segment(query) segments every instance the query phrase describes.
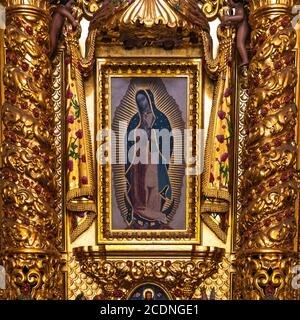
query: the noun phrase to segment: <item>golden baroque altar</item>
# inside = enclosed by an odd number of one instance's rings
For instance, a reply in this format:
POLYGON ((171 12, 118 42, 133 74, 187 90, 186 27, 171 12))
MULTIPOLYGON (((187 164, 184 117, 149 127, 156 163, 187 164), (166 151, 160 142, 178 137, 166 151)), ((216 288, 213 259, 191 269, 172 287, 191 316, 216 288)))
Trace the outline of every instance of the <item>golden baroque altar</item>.
MULTIPOLYGON (((299 83, 299 28, 294 28, 296 0, 248 0, 235 7, 230 0, 116 0, 107 2, 100 0, 57 1, 37 0, 1 0, 1 9, 5 10, 5 25, 0 31, 1 183, 0 265, 5 272, 5 288, 0 288, 0 298, 5 299, 78 299, 143 300, 149 297, 161 300, 300 299, 300 290, 295 280, 299 257, 299 154, 297 146, 299 138, 299 118, 297 108, 300 96, 299 83), (141 129, 172 130, 171 150, 166 151, 171 163, 143 164, 122 162, 134 148, 134 160, 141 155, 136 150, 142 137, 129 140, 130 130, 141 129), (244 22, 249 24, 251 32, 244 43, 250 62, 243 66, 238 52, 241 48, 241 24, 225 23, 224 16, 233 16, 243 11, 244 22)), ((156 148, 159 160, 165 160, 160 136, 151 147, 151 152, 156 148)))

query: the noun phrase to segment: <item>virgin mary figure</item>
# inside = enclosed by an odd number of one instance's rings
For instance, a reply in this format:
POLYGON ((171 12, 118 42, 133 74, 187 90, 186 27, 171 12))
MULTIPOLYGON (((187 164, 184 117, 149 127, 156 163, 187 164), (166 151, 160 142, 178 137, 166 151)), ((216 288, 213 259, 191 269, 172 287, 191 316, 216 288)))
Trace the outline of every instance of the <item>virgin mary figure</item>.
POLYGON ((127 210, 126 219, 130 229, 158 230, 167 228, 168 220, 168 216, 172 211, 174 204, 172 193, 172 188, 168 174, 169 166, 169 160, 173 152, 173 138, 169 133, 169 148, 163 148, 163 143, 166 143, 160 135, 158 139, 156 133, 162 130, 171 133, 171 125, 166 115, 159 110, 155 104, 153 93, 148 89, 144 90, 139 90, 136 94, 137 113, 132 118, 129 123, 126 136, 127 141, 127 159, 125 167, 126 187, 125 202, 127 210), (147 152, 147 159, 146 163, 137 159, 140 154, 141 150, 137 148, 137 143, 140 142, 140 138, 133 134, 135 138, 131 140, 132 133, 136 132, 137 129, 142 130, 147 138, 147 145, 141 145, 147 152), (156 153, 158 155, 156 163, 152 163, 153 157, 150 156, 156 153), (134 150, 132 159, 129 158, 130 150, 134 150), (165 149, 168 150, 166 155, 165 149))

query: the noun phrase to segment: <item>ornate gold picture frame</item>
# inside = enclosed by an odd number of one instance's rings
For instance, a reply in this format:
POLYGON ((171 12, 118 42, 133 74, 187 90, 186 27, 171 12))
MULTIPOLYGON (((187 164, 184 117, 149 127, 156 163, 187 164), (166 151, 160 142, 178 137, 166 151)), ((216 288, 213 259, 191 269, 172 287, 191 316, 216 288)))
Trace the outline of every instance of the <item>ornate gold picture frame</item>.
POLYGON ((200 238, 200 172, 198 167, 195 172, 195 166, 200 166, 198 154, 201 147, 199 141, 199 133, 202 128, 202 64, 201 59, 178 60, 142 59, 137 58, 129 60, 123 59, 97 59, 96 77, 97 85, 96 109, 97 157, 97 168, 98 244, 146 244, 150 241, 167 244, 199 244, 200 238), (175 227, 160 229, 151 228, 145 229, 143 222, 140 229, 130 227, 120 227, 125 219, 121 209, 125 207, 123 199, 128 182, 124 177, 125 166, 112 164, 114 157, 112 147, 114 138, 111 134, 117 129, 116 122, 124 120, 127 125, 134 116, 135 93, 143 90, 150 92, 154 100, 159 104, 161 113, 165 113, 170 122, 184 131, 189 131, 190 137, 182 143, 187 142, 183 152, 188 154, 188 158, 196 159, 194 164, 185 161, 183 165, 183 181, 179 180, 180 172, 179 167, 171 164, 169 168, 170 183, 172 187, 174 197, 171 218, 176 214, 181 223, 174 223, 175 227), (185 103, 184 118, 181 122, 180 111, 175 99, 167 90, 175 92, 176 97, 186 97, 185 103), (126 94, 121 93, 120 85, 127 86, 126 94), (99 154, 105 157, 106 161, 100 161, 99 154), (120 95, 118 102, 116 107, 116 95, 120 95), (180 190, 184 184, 184 191, 180 190), (166 88, 166 82, 170 89, 166 88))

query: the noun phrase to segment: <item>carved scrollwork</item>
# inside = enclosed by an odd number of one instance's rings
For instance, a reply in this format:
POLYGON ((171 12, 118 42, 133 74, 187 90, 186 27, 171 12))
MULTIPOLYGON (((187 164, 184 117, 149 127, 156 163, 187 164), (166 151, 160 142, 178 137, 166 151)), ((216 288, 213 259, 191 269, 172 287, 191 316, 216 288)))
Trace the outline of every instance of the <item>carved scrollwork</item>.
POLYGON ((1 233, 1 260, 9 276, 8 291, 9 298, 16 298, 20 292, 19 289, 28 282, 31 287, 30 296, 35 299, 53 297, 54 291, 61 289, 60 284, 52 281, 51 272, 59 272, 57 247, 61 244, 61 219, 56 212, 57 181, 55 176, 56 166, 56 159, 54 137, 55 120, 51 99, 51 64, 48 57, 49 43, 49 18, 45 12, 46 3, 37 1, 36 5, 40 7, 15 2, 8 4, 7 10, 6 47, 6 64, 4 70, 5 101, 2 107, 2 129, 3 129, 1 186, 2 206, 1 233))
POLYGON ((96 282, 102 290, 104 298, 113 300, 126 299, 131 290, 138 285, 147 282, 156 282, 165 287, 174 299, 186 300, 191 299, 198 286, 206 279, 216 272, 220 260, 223 254, 223 249, 200 247, 202 248, 200 256, 196 256, 191 259, 177 259, 173 257, 161 259, 158 258, 148 259, 131 258, 127 259, 113 259, 103 256, 99 256, 99 252, 90 247, 88 248, 81 248, 75 249, 75 254, 80 263, 81 271, 96 282))
POLYGON ((36 253, 38 254, 30 253, 14 253, 12 254, 6 253, 6 257, 2 259, 5 266, 7 278, 7 288, 3 292, 2 298, 12 300, 12 299, 25 300, 31 300, 62 299, 62 278, 60 257, 55 255, 51 254, 36 253))
POLYGON ((208 19, 213 19, 218 15, 221 8, 224 5, 225 1, 223 0, 199 0, 199 1, 202 5, 202 10, 208 19))
POLYGON ((294 213, 294 208, 298 186, 298 175, 295 169, 297 150, 294 131, 297 115, 297 108, 294 101, 294 90, 296 83, 296 69, 294 65, 294 54, 293 49, 296 42, 295 32, 290 23, 291 17, 287 15, 281 15, 275 18, 262 18, 252 35, 252 46, 256 48, 249 70, 250 98, 247 108, 245 119, 245 123, 247 135, 245 142, 243 167, 244 167, 242 200, 244 208, 241 219, 241 230, 243 247, 248 249, 259 248, 281 248, 292 249, 296 228, 294 213))
POLYGON ((295 206, 299 184, 299 177, 296 170, 297 146, 295 140, 295 128, 297 116, 297 109, 294 92, 297 79, 294 48, 296 43, 296 33, 291 24, 290 6, 293 2, 280 0, 275 4, 270 1, 250 1, 250 20, 252 24, 252 30, 251 45, 253 57, 248 70, 249 99, 244 116, 245 135, 243 150, 243 175, 241 183, 241 212, 239 219, 240 248, 237 257, 237 296, 241 299, 296 299, 296 293, 292 289, 291 284, 292 266, 297 262, 297 258, 293 252, 294 248, 294 238, 296 234, 295 206))
POLYGON ((269 253, 258 253, 242 257, 238 262, 243 271, 238 278, 238 289, 236 293, 236 298, 241 299, 262 300, 274 300, 299 299, 299 292, 292 287, 292 280, 293 274, 291 271, 293 266, 297 263, 297 259, 296 255, 290 255, 290 253, 271 252, 269 253))
POLYGON ((2 149, 3 164, 1 190, 4 205, 3 232, 4 247, 36 248, 53 249, 57 233, 57 223, 54 211, 54 200, 56 189, 56 183, 54 176, 55 155, 52 148, 53 140, 52 124, 53 112, 50 103, 50 63, 47 57, 47 27, 44 21, 35 16, 29 17, 19 15, 11 20, 6 31, 7 52, 6 57, 7 62, 4 73, 5 95, 5 102, 3 106, 3 127, 4 139, 2 149))
POLYGON ((217 272, 205 280, 203 284, 202 283, 200 287, 195 293, 193 299, 198 299, 202 297, 201 290, 203 287, 206 291, 209 292, 215 291, 215 300, 228 300, 231 298, 230 277, 233 268, 232 265, 233 257, 230 256, 230 254, 225 254, 224 258, 219 264, 217 272))
POLYGON ((55 180, 57 183, 57 195, 55 199, 56 204, 55 209, 59 223, 59 233, 58 240, 59 248, 62 249, 64 248, 63 233, 63 225, 64 217, 63 202, 64 198, 63 185, 63 176, 62 172, 64 165, 65 161, 63 149, 64 129, 63 124, 64 120, 64 107, 63 109, 65 87, 64 86, 63 79, 65 70, 64 69, 64 54, 63 50, 59 50, 58 54, 54 60, 52 66, 53 70, 52 77, 52 98, 55 117, 54 140, 56 155, 56 161, 55 180))

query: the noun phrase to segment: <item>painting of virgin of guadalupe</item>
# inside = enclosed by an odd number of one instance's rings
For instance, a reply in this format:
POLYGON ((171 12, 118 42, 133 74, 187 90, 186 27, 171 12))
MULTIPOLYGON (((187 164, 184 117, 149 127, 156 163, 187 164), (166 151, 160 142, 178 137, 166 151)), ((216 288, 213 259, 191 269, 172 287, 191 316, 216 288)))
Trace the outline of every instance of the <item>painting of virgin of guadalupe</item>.
POLYGON ((168 221, 167 217, 172 211, 174 204, 173 194, 168 172, 170 159, 173 152, 173 137, 166 141, 169 145, 167 149, 168 155, 163 151, 163 139, 158 140, 151 134, 155 134, 155 130, 171 133, 172 129, 169 121, 166 115, 158 109, 155 103, 154 96, 150 88, 137 91, 136 96, 137 113, 133 116, 129 124, 126 135, 127 141, 127 159, 125 167, 125 174, 127 182, 127 188, 125 196, 125 201, 127 209, 127 214, 126 219, 131 228, 136 229, 160 229, 167 225, 168 221), (135 160, 141 150, 136 150, 135 146, 140 138, 139 136, 133 141, 129 139, 130 134, 137 129, 142 130, 148 138, 141 147, 147 155, 147 160, 145 164, 135 160), (153 154, 158 154, 157 163, 153 163, 153 154), (130 159, 130 149, 134 150, 132 159, 130 159))
MULTIPOLYGON (((119 85, 127 89, 114 113, 112 128, 117 134, 117 139, 120 148, 124 154, 125 163, 113 165, 113 178, 114 182, 112 224, 114 230, 184 230, 186 226, 185 197, 184 163, 174 164, 174 158, 175 150, 180 153, 183 142, 177 147, 175 142, 176 132, 184 133, 184 122, 186 106, 186 79, 162 79, 158 78, 144 79, 136 78, 132 79, 116 79, 112 87, 119 85), (176 94, 176 89, 179 84, 184 94, 179 100, 183 106, 179 107, 174 97, 168 93, 167 85, 172 93, 176 94), (124 136, 120 134, 120 129, 124 132, 124 136)), ((111 90, 115 92, 120 94, 120 90, 111 90)), ((177 136, 176 142, 181 139, 177 136)))

